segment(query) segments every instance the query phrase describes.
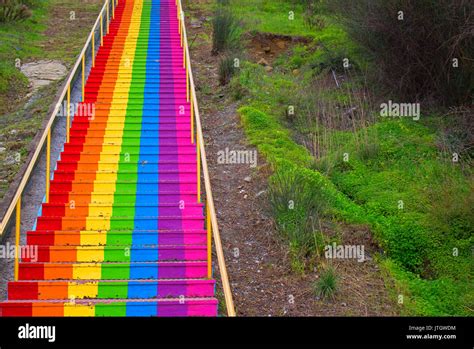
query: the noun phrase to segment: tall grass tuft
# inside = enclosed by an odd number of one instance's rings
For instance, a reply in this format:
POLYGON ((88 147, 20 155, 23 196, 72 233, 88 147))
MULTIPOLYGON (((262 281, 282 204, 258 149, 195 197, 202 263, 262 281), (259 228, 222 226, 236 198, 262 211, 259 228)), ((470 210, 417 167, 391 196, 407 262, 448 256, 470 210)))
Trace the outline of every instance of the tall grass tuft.
POLYGON ((228 84, 234 75, 236 71, 235 62, 235 58, 233 57, 229 54, 227 54, 220 59, 218 68, 219 80, 220 84, 223 86, 228 84))
POLYGON ((320 229, 320 221, 327 207, 327 199, 324 195, 321 187, 315 183, 310 182, 303 173, 300 173, 295 170, 280 170, 273 175, 270 181, 269 192, 269 198, 279 231, 285 239, 289 241, 292 254, 297 259, 308 257, 317 250, 317 240, 315 236, 320 229))
POLYGON ((241 31, 236 17, 232 14, 231 10, 223 6, 219 6, 216 10, 214 16, 212 24, 213 26, 213 43, 212 52, 214 55, 226 50, 238 48, 239 44, 240 37, 241 31))
POLYGON ((20 21, 24 20, 28 18, 32 15, 31 11, 28 6, 28 4, 21 0, 0 0, 0 23, 3 23, 15 21, 20 21))
POLYGON ((319 278, 314 284, 314 289, 316 296, 325 299, 334 298, 336 292, 338 288, 338 279, 337 274, 333 266, 327 266, 321 273, 319 278))

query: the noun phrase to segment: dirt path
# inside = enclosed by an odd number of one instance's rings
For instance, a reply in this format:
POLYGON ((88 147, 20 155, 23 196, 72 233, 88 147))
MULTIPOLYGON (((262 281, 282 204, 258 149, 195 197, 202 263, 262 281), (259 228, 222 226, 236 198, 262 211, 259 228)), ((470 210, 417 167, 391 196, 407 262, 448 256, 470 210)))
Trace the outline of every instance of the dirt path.
MULTIPOLYGON (((243 316, 295 316, 394 315, 397 309, 388 295, 377 265, 373 260, 362 263, 347 261, 336 264, 340 280, 339 293, 333 301, 318 300, 313 291, 313 283, 318 277, 318 270, 301 276, 292 272, 288 258, 288 250, 284 242, 280 241, 271 216, 266 195, 267 181, 270 171, 263 158, 258 156, 258 166, 254 169, 248 164, 223 164, 219 162, 219 152, 244 150, 255 151, 247 142, 237 112, 238 104, 231 99, 229 89, 219 87, 217 69, 218 58, 211 55, 211 43, 210 14, 197 6, 187 9, 188 33, 192 45, 191 50, 193 69, 197 88, 214 197, 228 271, 238 315, 243 316)), ((343 241, 363 241, 371 245, 370 234, 364 227, 343 227, 343 241)))

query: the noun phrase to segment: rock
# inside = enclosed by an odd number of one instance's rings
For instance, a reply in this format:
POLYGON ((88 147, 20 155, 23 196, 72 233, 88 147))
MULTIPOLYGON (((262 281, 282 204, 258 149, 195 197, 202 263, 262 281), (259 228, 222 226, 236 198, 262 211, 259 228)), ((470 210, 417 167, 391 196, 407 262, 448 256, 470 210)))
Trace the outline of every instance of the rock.
POLYGON ((265 69, 266 73, 267 71, 268 73, 273 71, 274 69, 274 68, 270 66, 266 66, 265 69))
POLYGON ((16 157, 9 155, 11 156, 6 157, 4 161, 4 164, 8 166, 13 165, 19 162, 16 157))
POLYGON ((284 49, 286 48, 286 44, 285 41, 281 40, 280 40, 276 42, 277 47, 280 49, 284 49))
POLYGON ((347 305, 347 303, 344 302, 340 304, 343 306, 344 307, 348 306, 347 305))
POLYGON ((263 66, 269 66, 268 60, 267 62, 264 58, 262 58, 256 63, 263 66))
POLYGON ((14 135, 15 135, 19 132, 15 129, 12 129, 9 133, 9 134, 14 135))
POLYGON ((191 27, 194 28, 201 28, 202 26, 202 22, 199 20, 191 20, 191 27))
POLYGON ((269 53, 271 52, 271 47, 267 46, 265 47, 263 47, 263 51, 268 54, 269 53))
POLYGON ((292 72, 294 76, 295 76, 299 75, 300 71, 299 69, 294 69, 292 72))
POLYGON ((250 183, 251 182, 251 178, 252 177, 248 176, 244 178, 244 181, 250 183))
POLYGON ((2 153, 6 151, 6 148, 4 147, 0 147, 0 153, 2 153))
POLYGON ((262 195, 267 191, 263 190, 259 192, 256 194, 256 197, 260 197, 262 195))
POLYGON ((32 93, 33 93, 38 89, 43 86, 49 85, 53 81, 59 80, 64 77, 67 73, 67 69, 60 61, 50 60, 40 60, 40 61, 28 63, 23 64, 20 69, 23 74, 27 77, 33 90, 32 93))

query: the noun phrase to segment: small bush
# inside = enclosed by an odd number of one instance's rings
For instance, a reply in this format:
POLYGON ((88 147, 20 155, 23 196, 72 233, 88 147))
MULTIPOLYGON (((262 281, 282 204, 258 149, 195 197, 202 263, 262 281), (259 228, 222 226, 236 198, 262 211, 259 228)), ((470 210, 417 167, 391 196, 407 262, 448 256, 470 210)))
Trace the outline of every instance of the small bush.
POLYGON ((213 24, 213 42, 212 53, 216 54, 223 51, 228 49, 237 48, 239 43, 240 35, 240 30, 239 25, 237 20, 230 10, 224 7, 218 7, 215 13, 212 24, 213 24))
POLYGON ((327 206, 325 197, 320 186, 316 185, 302 174, 294 170, 280 170, 273 175, 270 181, 269 193, 269 197, 279 230, 285 238, 289 240, 293 252, 303 258, 316 251, 317 245, 315 235, 318 230, 321 218, 327 206))
POLYGON ((21 21, 26 19, 30 17, 32 13, 31 12, 25 1, 15 0, 0 0, 0 23, 15 21, 21 21))
POLYGON ((327 5, 338 14, 340 19, 346 26, 351 37, 368 51, 379 70, 377 75, 390 89, 401 97, 414 101, 419 100, 438 101, 446 105, 470 102, 473 91, 474 68, 472 70, 472 58, 474 54, 474 45, 472 13, 474 12, 472 0, 357 0, 331 0, 327 5))
POLYGON ((335 270, 332 266, 328 266, 322 271, 319 279, 315 282, 314 287, 315 294, 319 297, 325 299, 330 298, 334 298, 335 293, 337 292, 338 284, 338 278, 335 270))
POLYGON ((367 143, 364 143, 360 145, 359 153, 358 154, 361 160, 366 161, 373 159, 380 153, 380 147, 379 143, 375 142, 371 142, 367 143))
POLYGON ((220 59, 218 68, 219 80, 220 84, 223 85, 227 85, 236 72, 235 62, 235 58, 229 55, 226 55, 220 59))

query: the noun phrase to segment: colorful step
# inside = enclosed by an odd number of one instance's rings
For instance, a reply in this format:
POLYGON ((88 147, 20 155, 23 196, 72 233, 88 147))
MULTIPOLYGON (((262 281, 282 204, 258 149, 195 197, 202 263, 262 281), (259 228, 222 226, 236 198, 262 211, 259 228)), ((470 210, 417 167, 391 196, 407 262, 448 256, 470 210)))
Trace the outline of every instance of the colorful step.
POLYGON ((86 80, 84 101, 78 105, 72 121, 69 140, 64 146, 51 179, 48 203, 42 204, 34 229, 26 233, 26 242, 35 252, 20 259, 18 280, 8 282, 8 299, 0 304, 0 315, 7 316, 217 316, 218 302, 215 295, 215 281, 208 276, 208 246, 203 203, 198 202, 197 148, 191 141, 191 106, 187 99, 186 71, 183 67, 183 50, 180 37, 177 5, 175 0, 119 0, 109 30, 97 52, 95 64, 86 80))

